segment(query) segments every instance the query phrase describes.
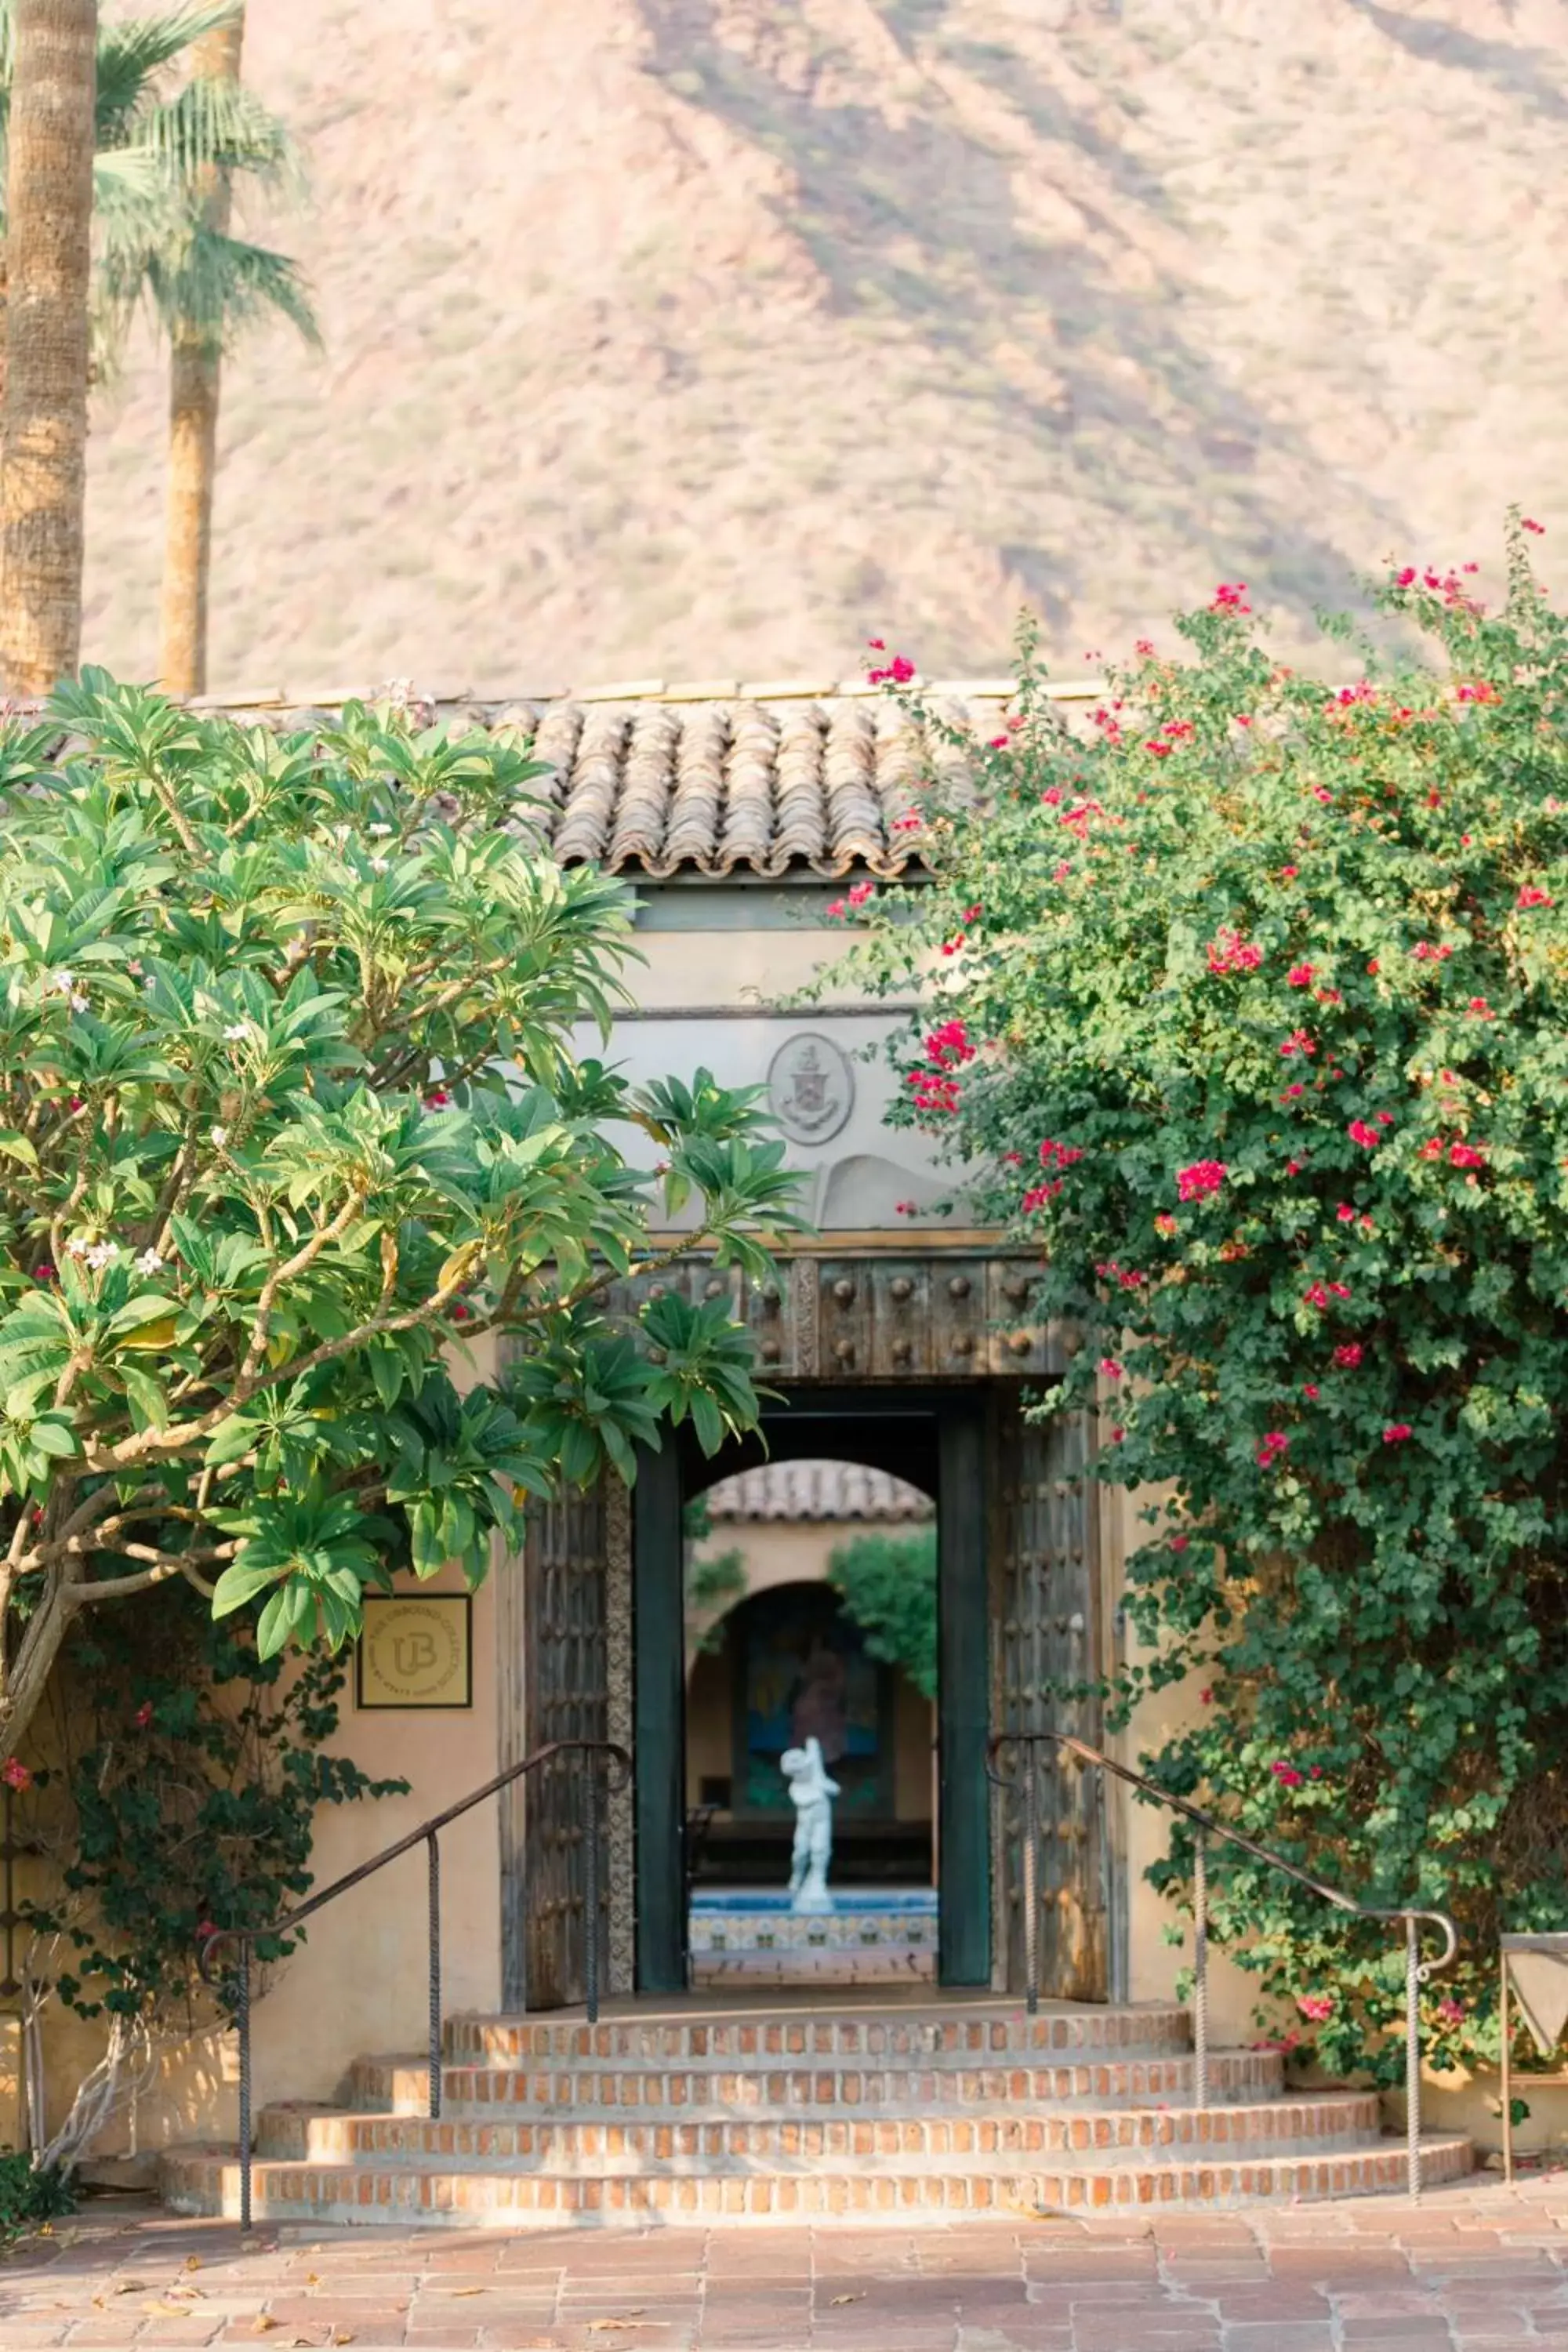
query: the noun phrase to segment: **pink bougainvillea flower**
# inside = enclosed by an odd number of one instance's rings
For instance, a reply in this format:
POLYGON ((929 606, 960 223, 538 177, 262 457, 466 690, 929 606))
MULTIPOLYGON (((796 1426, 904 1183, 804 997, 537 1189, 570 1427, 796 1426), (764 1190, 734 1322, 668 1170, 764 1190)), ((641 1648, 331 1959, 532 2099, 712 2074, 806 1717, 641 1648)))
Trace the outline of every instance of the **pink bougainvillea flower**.
POLYGON ((1251 608, 1246 601, 1246 583, 1222 583, 1217 586, 1209 609, 1213 612, 1231 614, 1250 614, 1251 608))
POLYGON ((1283 1759, 1275 1761, 1270 1767, 1270 1771, 1281 1786, 1294 1788, 1301 1785, 1304 1776, 1299 1769, 1283 1759))
POLYGON ((1068 1146, 1047 1137, 1040 1144, 1038 1153, 1040 1163, 1043 1167, 1056 1167, 1064 1169, 1075 1164, 1085 1156, 1082 1148, 1068 1146))
POLYGON ((871 668, 867 674, 868 682, 875 685, 889 682, 907 684, 916 677, 916 665, 903 655, 896 655, 883 667, 871 668))
POLYGON ((1330 1295, 1347 1301, 1351 1296, 1350 1288, 1344 1284, 1338 1282, 1330 1282, 1327 1286, 1330 1295))
POLYGON ((1383 1432, 1383 1440, 1385 1444, 1391 1444, 1402 1443, 1409 1439, 1413 1433, 1412 1425, 1400 1423, 1387 1425, 1383 1432))
POLYGON ((1194 1162, 1179 1171, 1177 1176, 1178 1196, 1183 1202, 1199 1200, 1218 1192, 1224 1184, 1227 1172, 1226 1165, 1212 1159, 1194 1162))
POLYGON ((837 919, 844 918, 847 912, 847 903, 842 898, 830 903, 825 911, 829 919, 837 919))
POLYGON ((1337 1368, 1347 1370, 1359 1369, 1363 1358, 1363 1349, 1362 1343, 1352 1341, 1336 1347, 1333 1352, 1333 1361, 1337 1368))
POLYGON ((1495 1017, 1494 1010, 1484 996, 1477 996, 1468 1000, 1467 1010, 1473 1017, 1480 1019, 1490 1019, 1495 1017))
POLYGON ((903 1200, 895 1203, 895 1213, 903 1216, 911 1216, 917 1213, 917 1203, 910 1200, 903 1200))
POLYGON ((1540 535, 1544 533, 1545 526, 1537 520, 1530 518, 1522 518, 1522 529, 1531 533, 1540 535))
POLYGON ((1321 1392, 1319 1386, 1314 1383, 1307 1383, 1303 1385, 1302 1395, 1306 1400, 1314 1402, 1319 1399, 1321 1392))
POLYGON ((1099 1360, 1098 1370, 1101 1375, 1112 1381, 1120 1381, 1123 1376, 1123 1367, 1119 1361, 1110 1357, 1105 1357, 1099 1360))
POLYGON ((44 1261, 34 1267, 32 1279, 37 1284, 46 1285, 58 1279, 57 1270, 51 1262, 44 1261))
POLYGON ((145 1729, 151 1726, 153 1716, 153 1707, 152 1700, 146 1700, 135 1711, 132 1719, 135 1728, 145 1729))
POLYGON ((0 1769, 0 1780, 14 1790, 24 1791, 32 1786, 33 1775, 30 1769, 13 1755, 0 1769))
POLYGON ((1552 907, 1554 902, 1550 893, 1538 886, 1525 885, 1521 887, 1515 904, 1517 908, 1525 909, 1539 907, 1552 907))
POLYGON ((1289 1452, 1290 1441, 1288 1435, 1281 1432, 1271 1432, 1266 1433, 1257 1452, 1256 1459, 1259 1466, 1266 1468, 1272 1466, 1274 1461, 1289 1452))
POLYGON ((1313 1283, 1303 1295, 1304 1302, 1321 1311, 1327 1309, 1329 1302, 1328 1293, 1322 1282, 1319 1280, 1313 1283))
POLYGON ((1463 1169, 1476 1169, 1487 1165, 1486 1154, 1483 1150, 1457 1139, 1449 1147, 1447 1158, 1453 1166, 1463 1169))
POLYGON ((1206 951, 1209 972, 1216 975, 1256 969, 1262 961, 1263 949, 1232 929, 1221 928, 1206 951))
POLYGON ((874 637, 867 641, 870 649, 880 652, 886 650, 886 641, 879 637, 874 637))
POLYGON ((1342 1223, 1353 1222, 1356 1213, 1352 1205, 1342 1202, 1338 1207, 1336 1213, 1337 1220, 1342 1223))
POLYGON ((1178 1534, 1172 1537, 1170 1540, 1170 1549, 1174 1552, 1180 1553, 1185 1550, 1189 1544, 1189 1538, 1184 1534, 1178 1534))
POLYGON ((1380 1110, 1374 1115, 1376 1124, 1381 1125, 1394 1125, 1394 1114, 1387 1109, 1380 1110))
POLYGON ((1333 2016, 1335 2004, 1332 1997, 1322 1995, 1306 1995, 1298 1997, 1297 2005, 1300 2013, 1310 2023, 1325 2023, 1333 2016))
POLYGON ((1110 1444, 1121 1444, 1125 1438, 1126 1431, 1124 1426, 1119 1425, 1112 1428, 1110 1434, 1110 1444))
POLYGON ((847 895, 849 907, 858 908, 864 905, 874 896, 877 887, 874 881, 867 879, 853 885, 847 895))
POLYGON ((1281 1100, 1298 1099, 1306 1090, 1303 1082, 1294 1082, 1283 1091, 1281 1100))
POLYGON ((438 1109, 448 1106, 451 1100, 448 1091, 442 1087, 437 1087, 429 1092, 425 1098, 426 1107, 432 1109, 438 1109))
POLYGON ((1381 1139, 1375 1129, 1363 1120, 1356 1118, 1348 1125, 1347 1132, 1351 1139, 1360 1146, 1368 1150, 1375 1148, 1381 1139))
POLYGON ((1135 641, 1134 652, 1140 656, 1146 658, 1152 656, 1155 650, 1153 641, 1144 638, 1141 638, 1135 641))
POLYGON ((1200 1705, 1208 1706, 1213 1703, 1214 1694, 1212 1688, 1205 1688, 1199 1692, 1200 1705))
POLYGON ((1309 1033, 1298 1027, 1288 1034, 1279 1048, 1281 1056, 1289 1058, 1298 1054, 1309 1056, 1315 1055, 1316 1047, 1309 1033))
MULTIPOLYGON (((1311 986, 1315 974, 1315 967, 1309 962, 1300 962, 1291 967, 1287 975, 1287 982, 1290 987, 1299 988, 1311 986)), ((1294 875, 1296 868, 1284 869, 1288 875, 1294 875)))
POLYGON ((1450 2027, 1458 2025, 1465 2021, 1468 2012, 1464 2004, 1450 1995, 1444 1998, 1436 2006, 1436 2015, 1440 2022, 1450 2027))

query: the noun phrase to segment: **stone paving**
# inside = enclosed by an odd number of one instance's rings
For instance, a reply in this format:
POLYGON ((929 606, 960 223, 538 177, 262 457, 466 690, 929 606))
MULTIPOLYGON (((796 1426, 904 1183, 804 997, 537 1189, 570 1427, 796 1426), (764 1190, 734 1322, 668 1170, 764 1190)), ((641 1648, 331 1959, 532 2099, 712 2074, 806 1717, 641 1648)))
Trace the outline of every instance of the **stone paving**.
POLYGON ((221 2345, 443 2352, 1568 2352, 1568 2173, 1502 2186, 1486 2179, 1433 2192, 1419 2205, 1384 2198, 1243 2211, 876 2231, 842 2227, 461 2235, 267 2228, 244 2245, 233 2224, 172 2220, 153 2209, 103 2202, 0 2260, 0 2349, 133 2347, 140 2352, 221 2345))

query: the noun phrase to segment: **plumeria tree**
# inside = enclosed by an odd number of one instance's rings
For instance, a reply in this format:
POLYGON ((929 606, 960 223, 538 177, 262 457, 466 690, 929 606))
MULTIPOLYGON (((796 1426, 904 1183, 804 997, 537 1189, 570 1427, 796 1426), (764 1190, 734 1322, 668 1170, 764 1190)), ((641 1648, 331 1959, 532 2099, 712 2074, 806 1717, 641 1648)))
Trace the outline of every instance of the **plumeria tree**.
POLYGON ((472 1583, 486 1574, 494 1538, 515 1549, 526 1503, 613 1466, 630 1478, 637 1444, 689 1415, 709 1451, 755 1416, 749 1342, 721 1300, 690 1307, 672 1293, 618 1322, 604 1303, 611 1280, 668 1258, 649 1237, 697 1198, 702 1215, 685 1243, 760 1273, 766 1232, 791 1224, 790 1181, 752 1098, 707 1076, 633 1087, 580 1045, 608 1032, 629 950, 629 894, 594 869, 558 870, 527 826, 531 764, 513 744, 449 737, 390 705, 352 707, 320 738, 245 730, 92 673, 59 692, 43 722, 0 735, 0 1594, 6 1629, 0 1750, 14 1757, 69 1624, 86 1609, 158 1602, 157 1587, 178 1577, 207 1594, 216 1615, 254 1612, 259 1654, 354 1635, 365 1591, 458 1562, 472 1583), (642 1175, 626 1155, 636 1144, 658 1171, 642 1175))
MULTIPOLYGON (((1379 601, 1425 654, 1382 660, 1341 629, 1333 689, 1272 659, 1237 583, 1178 622, 1179 655, 1142 646, 1084 732, 1059 723, 1026 640, 1016 716, 980 754, 985 793, 978 808, 925 811, 934 887, 880 891, 858 908, 868 978, 906 994, 916 974, 952 1001, 900 1034, 901 1117, 939 1135, 971 1192, 1041 1253, 1040 1306, 1078 1324, 1087 1342, 1040 1411, 1099 1406, 1099 1476, 1136 1496, 1143 1534, 1127 1566, 1130 1618, 1144 1642, 1109 1692, 1121 1720, 1142 1692, 1190 1677, 1195 1720, 1152 1759, 1162 1780, 1371 1903, 1447 1906, 1463 1921, 1465 1962, 1427 1996, 1426 2027, 1441 2060, 1496 2055, 1492 1932, 1568 1922, 1568 625, 1531 574, 1533 523, 1513 522, 1503 608, 1484 610, 1467 570, 1390 572, 1379 601)), ((1274 1873, 1232 1858, 1222 1868, 1217 1921, 1326 2063, 1392 2071, 1403 1955, 1274 1873)), ((1159 1877, 1179 1885, 1185 1850, 1179 1837, 1159 1877)))

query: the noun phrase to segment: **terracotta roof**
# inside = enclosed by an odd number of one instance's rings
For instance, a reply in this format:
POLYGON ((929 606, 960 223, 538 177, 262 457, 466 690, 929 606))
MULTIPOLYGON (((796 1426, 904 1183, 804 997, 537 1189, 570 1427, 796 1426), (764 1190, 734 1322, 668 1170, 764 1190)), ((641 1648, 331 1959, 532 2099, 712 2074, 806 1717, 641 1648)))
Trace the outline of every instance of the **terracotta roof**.
MULTIPOLYGON (((505 736, 550 763, 552 773, 535 780, 518 816, 566 865, 587 862, 660 878, 680 871, 773 876, 803 869, 836 878, 857 866, 890 877, 919 857, 919 833, 897 829, 919 785, 935 783, 949 801, 972 793, 968 761, 931 731, 913 728, 896 701, 861 683, 805 680, 672 686, 651 680, 557 695, 422 697, 406 685, 366 692, 416 704, 437 722, 467 724, 505 736)), ((1012 679, 934 681, 922 688, 932 709, 982 735, 992 732, 1016 688, 1012 679)), ((348 697, 342 693, 296 699, 280 695, 205 699, 197 706, 290 730, 323 725, 348 697)), ((1097 689, 1089 685, 1056 689, 1062 701, 1088 699, 1097 689)))
POLYGON ((856 1464, 834 1460, 804 1460, 768 1465, 718 1482, 707 1491, 708 1510, 714 1522, 826 1520, 925 1521, 934 1517, 934 1503, 923 1491, 884 1472, 856 1464))

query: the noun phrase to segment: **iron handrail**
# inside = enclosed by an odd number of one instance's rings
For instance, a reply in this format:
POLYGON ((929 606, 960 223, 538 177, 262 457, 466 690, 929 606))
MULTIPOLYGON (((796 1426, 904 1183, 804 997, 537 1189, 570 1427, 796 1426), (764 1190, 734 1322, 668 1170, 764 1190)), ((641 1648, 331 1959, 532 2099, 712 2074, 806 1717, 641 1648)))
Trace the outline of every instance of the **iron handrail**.
MULTIPOLYGON (((199 1940, 196 1967, 205 1982, 216 1987, 211 1960, 220 1946, 232 1942, 237 1947, 235 2015, 239 2045, 238 2126, 241 2176, 240 2226, 246 2231, 252 2226, 252 2102, 250 1969, 252 1948, 258 1942, 289 1935, 316 1912, 424 1843, 428 1862, 428 2107, 432 2121, 441 2113, 442 2037, 439 1832, 449 1824, 541 1766, 574 1753, 606 1761, 621 1777, 606 1780, 605 1795, 617 1793, 628 1784, 633 1764, 629 1751, 616 1741, 570 1738, 549 1742, 392 1843, 273 1922, 255 1927, 216 1927, 199 1940)), ((588 2022, 597 2022, 599 1994, 599 1822, 595 1781, 591 1779, 584 1825, 584 1992, 588 2022)))
MULTIPOLYGON (((1413 1906, 1378 1907, 1356 1901, 1191 1802, 1073 1735, 1047 1730, 993 1735, 987 1748, 987 1777, 998 1788, 1017 1788, 1017 1780, 998 1768, 1005 1749, 1048 1743, 1117 1778, 1194 1824, 1193 1902, 1194 1928, 1193 2021, 1194 2104, 1200 2111, 1207 2106, 1207 1840, 1212 1834, 1292 1879, 1342 1912, 1373 1922, 1404 1922, 1406 1946, 1405 1998, 1407 2181, 1413 2200, 1420 2197, 1420 2081, 1419 1987, 1451 1963, 1458 1950, 1458 1931, 1451 1916, 1438 1909, 1413 1906), (1446 1948, 1436 1958, 1423 1962, 1419 1949, 1420 1923, 1435 1924, 1443 1933, 1446 1948)), ((1024 1897, 1027 2010, 1033 2015, 1038 2007, 1037 1869, 1040 1830, 1036 1774, 1032 1769, 1025 1774, 1024 1897)))

